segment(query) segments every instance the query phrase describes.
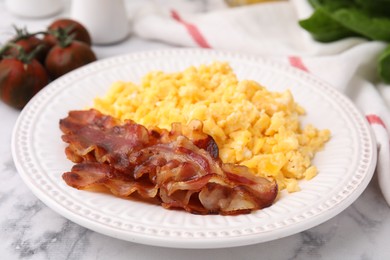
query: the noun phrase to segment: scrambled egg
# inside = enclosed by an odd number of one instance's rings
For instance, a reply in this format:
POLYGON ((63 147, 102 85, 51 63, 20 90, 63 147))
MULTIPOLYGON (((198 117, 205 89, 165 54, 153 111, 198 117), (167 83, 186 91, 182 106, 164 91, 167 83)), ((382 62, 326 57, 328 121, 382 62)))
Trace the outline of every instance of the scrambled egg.
POLYGON ((146 126, 156 126, 163 128, 170 129, 172 122, 188 123, 193 119, 201 120, 204 125, 204 132, 212 136, 218 144, 222 161, 226 163, 235 163, 246 165, 256 174, 276 180, 280 190, 286 189, 290 192, 299 191, 298 180, 303 179, 312 179, 317 173, 317 168, 310 163, 315 154, 330 137, 330 130, 319 130, 310 124, 301 129, 299 117, 305 113, 304 109, 295 102, 289 90, 282 92, 271 92, 253 80, 245 80, 239 81, 228 63, 216 62, 209 65, 202 65, 198 67, 190 67, 182 72, 172 73, 166 73, 159 71, 148 73, 139 85, 129 82, 115 82, 105 97, 95 99, 94 107, 102 112, 124 120, 131 119, 146 126))

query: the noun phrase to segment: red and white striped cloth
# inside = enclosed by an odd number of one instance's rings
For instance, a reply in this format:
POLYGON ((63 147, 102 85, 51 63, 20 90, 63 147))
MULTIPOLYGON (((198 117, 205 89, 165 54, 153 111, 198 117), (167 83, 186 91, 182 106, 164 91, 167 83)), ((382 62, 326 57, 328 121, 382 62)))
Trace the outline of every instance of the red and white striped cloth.
POLYGON ((138 12, 134 20, 134 33, 140 37, 161 41, 177 46, 206 48, 235 51, 265 56, 284 62, 324 79, 351 98, 356 105, 366 117, 376 136, 378 147, 378 159, 376 171, 381 189, 386 200, 390 206, 390 146, 389 141, 390 119, 390 86, 380 85, 374 85, 378 80, 376 72, 376 62, 378 55, 385 45, 379 42, 371 42, 358 38, 351 38, 327 44, 315 42, 310 35, 299 27, 297 21, 310 15, 312 8, 304 0, 278 1, 228 9, 221 0, 209 0, 207 10, 199 5, 199 1, 170 0, 170 6, 164 5, 149 6, 138 12))

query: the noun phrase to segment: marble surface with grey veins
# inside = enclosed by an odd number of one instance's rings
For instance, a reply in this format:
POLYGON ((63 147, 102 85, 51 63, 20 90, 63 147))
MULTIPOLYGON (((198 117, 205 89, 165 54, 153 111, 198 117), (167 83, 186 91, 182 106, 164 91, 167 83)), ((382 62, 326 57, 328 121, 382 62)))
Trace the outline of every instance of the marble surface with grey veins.
MULTIPOLYGON (((318 226, 294 235, 265 243, 232 248, 199 250, 195 249, 182 249, 162 248, 126 242, 91 231, 72 222, 53 211, 34 196, 18 175, 12 159, 10 141, 12 130, 19 113, 0 102, 0 259, 75 259, 79 260, 88 259, 152 259, 156 260, 181 259, 191 260, 208 259, 222 259, 226 260, 241 259, 345 259, 360 259, 364 260, 375 259, 390 259, 390 209, 383 199, 375 176, 363 194, 350 206, 335 217, 318 226)), ((144 41, 135 37, 131 37, 125 41, 115 46, 93 47, 99 58, 103 58, 122 53, 151 49, 171 48, 160 43, 144 41)), ((14 17, 5 10, 4 1, 0 0, 0 42, 4 42, 7 38, 12 24, 26 24, 32 29, 44 28, 50 19, 26 20, 14 17)))

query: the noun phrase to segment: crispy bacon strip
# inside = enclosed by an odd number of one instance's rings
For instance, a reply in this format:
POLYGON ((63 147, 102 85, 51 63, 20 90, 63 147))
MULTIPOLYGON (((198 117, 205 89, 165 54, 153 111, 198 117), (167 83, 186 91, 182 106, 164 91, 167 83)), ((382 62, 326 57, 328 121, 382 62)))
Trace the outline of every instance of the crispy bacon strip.
POLYGON ((71 111, 68 116, 60 121, 60 127, 64 134, 62 138, 67 143, 66 154, 69 159, 76 163, 70 172, 63 173, 63 178, 68 185, 78 189, 88 189, 100 186, 106 186, 115 196, 128 197, 135 193, 146 199, 158 198, 162 206, 166 208, 181 208, 189 212, 199 214, 212 214, 235 215, 270 206, 276 198, 277 192, 277 184, 252 174, 247 167, 231 164, 224 164, 218 157, 218 148, 214 140, 202 131, 204 125, 199 121, 193 121, 187 127, 180 124, 173 124, 171 131, 156 128, 150 130, 130 120, 123 123, 109 116, 104 115, 94 109, 86 111, 71 111))

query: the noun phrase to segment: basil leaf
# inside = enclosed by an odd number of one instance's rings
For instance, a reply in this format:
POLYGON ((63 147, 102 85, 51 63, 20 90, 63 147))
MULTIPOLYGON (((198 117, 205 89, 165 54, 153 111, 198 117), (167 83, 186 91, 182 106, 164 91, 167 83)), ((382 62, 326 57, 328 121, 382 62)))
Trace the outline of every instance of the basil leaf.
POLYGON ((390 18, 384 17, 373 17, 363 10, 355 8, 348 8, 340 9, 332 13, 331 16, 332 18, 343 26, 356 33, 366 37, 373 40, 386 41, 390 41, 390 18))
POLYGON ((316 40, 322 42, 329 42, 333 41, 352 36, 356 36, 357 34, 349 29, 345 27, 335 20, 322 8, 319 8, 307 19, 299 21, 300 26, 311 33, 312 37, 316 40))
POLYGON ((380 76, 384 82, 389 83, 390 83, 390 46, 389 46, 380 54, 378 62, 378 71, 380 76))
POLYGON ((314 39, 325 42, 336 40, 346 37, 360 35, 372 40, 386 41, 390 42, 390 0, 378 0, 374 1, 368 0, 309 0, 310 3, 316 10, 310 18, 300 21, 300 26, 313 34, 314 39), (327 36, 327 31, 330 35, 327 36), (388 13, 389 15, 382 15, 388 13))
POLYGON ((390 17, 390 0, 355 0, 357 7, 368 12, 370 14, 374 16, 385 16, 390 17))

